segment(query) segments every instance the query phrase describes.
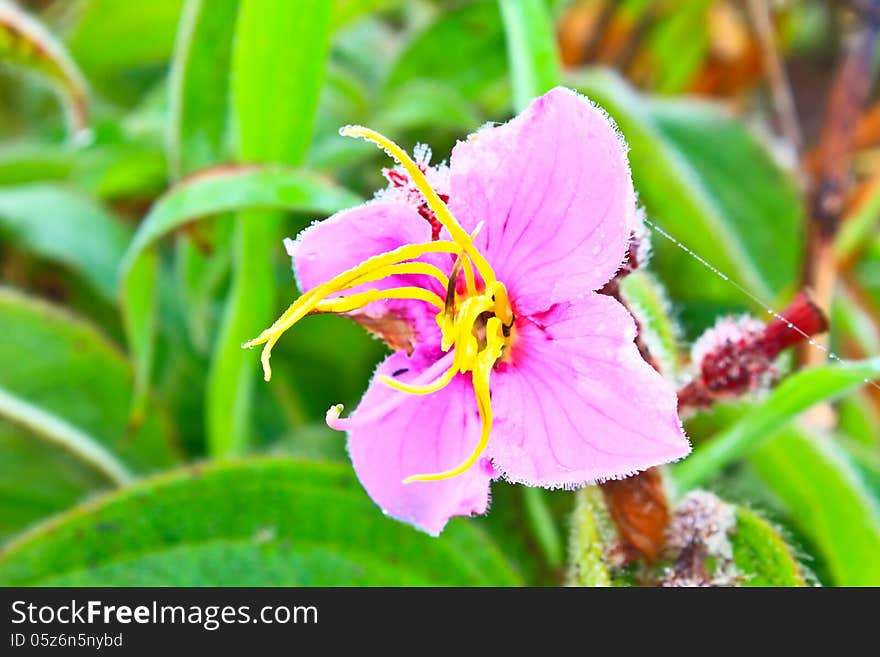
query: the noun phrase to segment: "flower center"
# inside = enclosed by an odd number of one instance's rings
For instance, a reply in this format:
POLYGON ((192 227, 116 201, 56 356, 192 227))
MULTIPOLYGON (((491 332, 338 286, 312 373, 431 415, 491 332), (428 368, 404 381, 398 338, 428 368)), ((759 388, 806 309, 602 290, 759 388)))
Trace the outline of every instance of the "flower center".
POLYGON ((350 312, 382 299, 411 299, 430 303, 438 309, 437 322, 441 330, 441 348, 445 353, 454 348, 453 364, 433 382, 423 385, 410 385, 388 377, 379 377, 387 385, 408 394, 431 394, 447 386, 458 373, 471 374, 482 427, 479 441, 470 456, 458 465, 443 472, 411 475, 403 483, 443 480, 464 473, 477 461, 487 446, 493 420, 489 382, 492 370, 509 347, 513 338, 514 316, 504 284, 496 279, 494 270, 473 244, 473 237, 464 230, 426 178, 423 171, 398 145, 373 130, 359 126, 347 126, 339 131, 344 136, 361 137, 385 149, 405 170, 439 223, 448 232, 451 239, 408 245, 370 258, 300 296, 275 323, 242 347, 249 348, 264 344, 261 358, 266 382, 271 378, 270 358, 272 349, 283 333, 308 314, 350 312), (392 275, 419 274, 435 278, 447 290, 445 299, 430 290, 414 286, 404 286, 381 290, 374 289, 345 296, 327 297, 392 275), (448 253, 457 256, 449 276, 436 266, 416 260, 427 253, 448 253), (463 287, 458 284, 460 275, 464 281, 463 287))

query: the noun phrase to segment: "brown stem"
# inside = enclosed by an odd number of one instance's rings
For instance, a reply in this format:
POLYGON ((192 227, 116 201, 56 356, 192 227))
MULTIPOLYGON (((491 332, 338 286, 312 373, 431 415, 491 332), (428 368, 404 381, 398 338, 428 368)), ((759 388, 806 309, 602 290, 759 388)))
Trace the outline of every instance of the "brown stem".
POLYGON ((752 24, 759 41, 763 68, 768 80, 772 98, 781 130, 786 139, 796 152, 800 152, 803 141, 799 122, 791 88, 782 58, 779 52, 770 10, 767 0, 748 0, 747 5, 752 24))
MULTIPOLYGON (((872 62, 878 33, 878 18, 880 14, 880 0, 854 3, 854 8, 861 13, 863 21, 856 31, 849 37, 844 55, 834 79, 814 162, 809 206, 810 210, 807 253, 803 278, 804 285, 812 289, 817 303, 824 308, 829 307, 838 268, 832 242, 839 227, 846 201, 860 115, 867 101, 873 78, 872 62)), ((800 353, 802 365, 816 364, 825 357, 820 350, 804 348, 800 353)))

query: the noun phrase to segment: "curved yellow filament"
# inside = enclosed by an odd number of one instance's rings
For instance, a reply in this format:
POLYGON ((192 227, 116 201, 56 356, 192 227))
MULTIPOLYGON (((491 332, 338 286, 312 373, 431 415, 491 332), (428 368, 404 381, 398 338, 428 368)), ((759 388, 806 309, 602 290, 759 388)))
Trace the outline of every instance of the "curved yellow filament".
POLYGON ((321 301, 314 307, 314 311, 319 312, 341 313, 353 311, 375 301, 386 299, 403 299, 420 300, 429 303, 442 310, 444 306, 443 300, 435 293, 420 287, 407 286, 378 290, 371 290, 345 297, 346 296, 321 301))
POLYGON ((393 275, 402 275, 415 274, 428 276, 437 280, 445 289, 449 282, 448 278, 440 269, 433 265, 427 263, 417 262, 405 262, 405 263, 390 265, 375 270, 359 278, 352 282, 352 286, 384 279, 393 275))
POLYGON ((491 405, 490 382, 491 373, 495 363, 500 358, 504 343, 504 339, 501 321, 496 317, 491 317, 487 323, 487 346, 480 354, 474 365, 472 377, 478 409, 481 419, 481 434, 477 445, 468 458, 455 467, 439 473, 419 474, 404 478, 403 483, 438 481, 454 477, 464 473, 473 466, 485 450, 489 440, 493 421, 491 405))
POLYGON ((489 264, 474 246, 471 238, 460 225, 436 192, 430 185, 422 171, 402 148, 392 141, 379 133, 363 126, 353 125, 344 127, 339 131, 342 136, 360 137, 372 142, 381 147, 406 170, 415 186, 423 195, 429 207, 434 213, 437 219, 448 231, 453 240, 461 245, 462 249, 470 256, 485 282, 490 282, 495 280, 494 272, 489 264))
POLYGON ((428 384, 420 385, 412 385, 399 381, 387 376, 380 376, 379 380, 386 385, 402 392, 418 395, 426 395, 440 390, 450 383, 452 379, 459 371, 459 367, 455 362, 451 367, 433 382, 428 384))
POLYGON ((380 268, 417 258, 427 253, 459 253, 461 248, 458 244, 448 241, 436 241, 428 243, 402 246, 386 253, 375 256, 340 274, 325 283, 314 288, 300 297, 268 328, 257 337, 245 343, 243 347, 248 348, 264 344, 261 359, 266 382, 271 379, 270 357, 272 349, 282 334, 316 307, 318 303, 329 295, 355 285, 358 279, 380 268))

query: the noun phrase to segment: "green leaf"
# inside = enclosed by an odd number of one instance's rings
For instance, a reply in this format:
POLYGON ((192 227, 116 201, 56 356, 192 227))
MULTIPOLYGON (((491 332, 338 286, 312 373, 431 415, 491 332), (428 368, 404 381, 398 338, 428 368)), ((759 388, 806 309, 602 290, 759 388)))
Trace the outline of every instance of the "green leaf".
POLYGON ((222 160, 228 130, 230 66, 234 31, 239 8, 239 0, 224 0, 220 2, 204 0, 189 0, 185 6, 178 30, 170 80, 170 120, 168 140, 169 164, 174 176, 179 177, 222 160))
POLYGON ((561 71, 556 36, 544 0, 498 0, 505 30, 508 56, 514 92, 514 105, 517 110, 523 110, 533 99, 559 84, 561 77, 561 71))
MULTIPOLYGON (((132 388, 132 371, 123 354, 91 325, 60 310, 5 288, 0 288, 0 322, 5 336, 0 343, 0 388, 18 401, 91 437, 99 447, 131 471, 146 472, 172 464, 178 458, 161 412, 154 407, 140 426, 129 424, 128 412, 132 388)), ((0 535, 4 535, 49 513, 64 509, 91 491, 108 485, 107 477, 81 458, 72 458, 69 453, 5 422, 0 422, 0 535)))
MULTIPOLYGON (((237 24, 232 66, 233 74, 233 103, 238 139, 239 158, 243 161, 270 161, 297 165, 304 157, 310 142, 329 43, 331 3, 321 0, 302 0, 294 4, 283 0, 243 0, 237 24)), ((256 354, 241 349, 241 344, 255 336, 271 322, 275 303, 275 284, 271 255, 278 250, 278 215, 250 212, 239 215, 233 240, 234 262, 233 279, 210 368, 206 406, 208 442, 212 455, 223 455, 242 450, 249 440, 249 420, 257 362, 256 354)))
POLYGON ((880 581, 880 505, 867 488, 864 481, 847 456, 830 437, 810 433, 802 429, 788 426, 751 454, 751 460, 766 482, 787 506, 793 521, 804 535, 808 537, 821 554, 836 586, 879 586, 880 581))
MULTIPOLYGON (((712 106, 692 101, 649 102, 613 73, 594 69, 580 73, 571 82, 611 114, 628 142, 635 186, 641 202, 645 204, 649 219, 755 295, 769 303, 774 301, 794 283, 800 268, 803 209, 796 185, 745 127, 712 106)), ((719 309, 741 309, 750 303, 745 295, 674 244, 657 234, 653 240, 655 255, 652 263, 674 299, 687 305, 686 310, 698 315, 702 327, 712 322, 719 309)))
POLYGON ((0 387, 0 417, 44 440, 50 444, 60 447, 96 470, 109 480, 119 485, 124 485, 132 481, 132 476, 124 465, 98 443, 96 439, 85 434, 61 419, 8 393, 0 387))
POLYGON ((121 267, 121 301, 127 336, 136 363, 140 393, 146 390, 152 363, 157 287, 156 254, 151 250, 161 238, 199 219, 245 209, 273 209, 326 215, 361 202, 358 197, 315 175, 281 166, 262 166, 221 167, 205 170, 179 183, 158 200, 141 223, 125 254, 121 267))
POLYGON ((114 300, 117 281, 117 270, 130 236, 130 230, 116 218, 92 200, 69 188, 49 183, 37 183, 23 186, 0 188, 0 231, 10 236, 18 246, 39 256, 67 266, 81 275, 107 300, 114 300))
POLYGON ((711 0, 692 0, 685 3, 668 3, 667 7, 673 8, 657 24, 648 37, 648 45, 654 60, 652 68, 655 89, 662 93, 670 93, 681 92, 691 80, 705 60, 710 48, 710 35, 706 25, 708 20, 706 13, 711 0))
POLYGON ((703 483, 726 466, 749 453, 772 436, 775 431, 815 404, 835 399, 864 384, 866 380, 876 378, 880 369, 880 359, 825 366, 801 371, 789 376, 760 403, 756 405, 738 421, 729 426, 705 444, 699 446, 688 458, 671 468, 679 490, 686 491, 703 483))
POLYGON ((173 187, 155 203, 140 225, 124 257, 123 270, 160 239, 201 218, 247 209, 278 210, 326 215, 362 202, 360 197, 338 186, 326 178, 305 171, 277 165, 256 166, 248 165, 219 167, 204 170, 173 187))
POLYGON ((753 511, 737 506, 736 513, 736 529, 730 539, 733 550, 734 563, 743 578, 740 585, 748 587, 796 587, 805 586, 806 582, 799 563, 792 553, 791 549, 772 525, 753 511))
POLYGON ((322 0, 302 0, 294 4, 283 0, 242 0, 236 32, 233 59, 233 100, 238 132, 240 160, 261 162, 270 161, 287 164, 297 164, 302 161, 310 142, 318 95, 323 79, 325 61, 329 45, 329 27, 330 3, 322 0))
POLYGON ((851 261, 858 257, 870 240, 880 219, 880 184, 873 184, 869 190, 867 196, 858 206, 856 210, 842 222, 841 228, 836 237, 834 246, 837 258, 842 261, 851 261))
MULTIPOLYGON (((112 76, 126 69, 143 68, 164 64, 168 59, 173 49, 176 28, 184 0, 152 0, 139 5, 137 11, 133 11, 130 0, 90 0, 83 4, 83 10, 67 40, 73 56, 91 78, 112 76)), ((229 0, 218 0, 218 4, 229 0)))
POLYGON ((386 90, 391 91, 415 80, 429 80, 449 87, 471 102, 476 102, 486 109, 506 111, 510 96, 510 84, 507 78, 507 62, 505 56, 505 36, 497 5, 492 2, 474 2, 439 14, 437 19, 416 35, 401 51, 387 79, 386 90))
POLYGON ((0 62, 8 63, 46 78, 56 86, 64 103, 70 124, 75 135, 88 129, 89 113, 89 101, 86 81, 76 64, 62 44, 37 20, 21 11, 11 2, 1 2, 0 7, 0 62))
POLYGON ((455 520, 437 540, 389 519, 368 499, 348 468, 336 465, 301 462, 284 459, 263 459, 212 465, 171 474, 92 502, 29 532, 0 551, 0 585, 93 585, 205 586, 216 585, 287 586, 306 585, 516 585, 520 579, 485 535, 465 520, 455 520))

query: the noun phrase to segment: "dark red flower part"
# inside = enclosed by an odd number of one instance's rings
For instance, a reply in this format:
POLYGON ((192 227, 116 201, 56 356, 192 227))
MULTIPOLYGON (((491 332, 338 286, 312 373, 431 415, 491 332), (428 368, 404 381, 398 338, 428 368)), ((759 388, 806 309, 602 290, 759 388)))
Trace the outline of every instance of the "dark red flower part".
MULTIPOLYGON (((416 200, 416 209, 421 216, 429 222, 432 228, 432 239, 437 240, 443 227, 424 199, 415 187, 409 175, 404 171, 398 168, 383 168, 382 173, 392 187, 397 188, 411 194, 416 200)), ((416 161, 418 168, 425 174, 428 170, 430 165, 423 161, 416 161)), ((445 203, 449 202, 449 195, 438 191, 439 198, 445 203)))
POLYGON ((735 397, 768 386, 778 374, 773 362, 782 350, 809 340, 813 336, 827 330, 828 324, 824 312, 801 290, 788 307, 767 325, 749 316, 722 318, 695 343, 692 352, 692 360, 698 368, 698 376, 679 392, 679 409, 710 406, 715 400, 735 397))

